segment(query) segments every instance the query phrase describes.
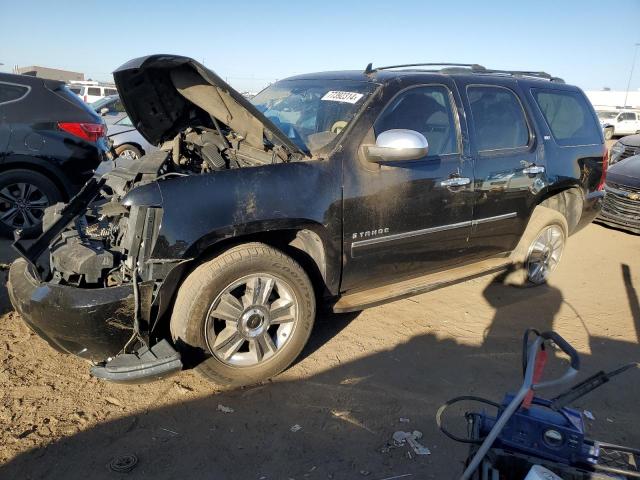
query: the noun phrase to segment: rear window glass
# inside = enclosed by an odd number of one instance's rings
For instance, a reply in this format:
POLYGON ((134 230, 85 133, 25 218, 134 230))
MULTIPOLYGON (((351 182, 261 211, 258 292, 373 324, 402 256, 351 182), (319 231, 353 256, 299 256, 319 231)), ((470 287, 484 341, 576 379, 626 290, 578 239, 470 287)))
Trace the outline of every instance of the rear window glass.
POLYGON ((533 89, 532 92, 556 142, 562 146, 575 146, 601 143, 601 133, 600 128, 583 94, 577 92, 540 89, 533 89))
POLYGON ((89 87, 87 91, 87 94, 93 96, 101 96, 101 93, 100 88, 96 87, 89 87))
POLYGON ((26 95, 29 90, 27 87, 18 85, 4 83, 0 83, 0 104, 15 101, 20 99, 26 95))
POLYGON ((467 89, 477 141, 479 151, 490 151, 525 147, 529 141, 529 131, 524 111, 516 95, 507 88, 495 86, 469 86, 467 89))

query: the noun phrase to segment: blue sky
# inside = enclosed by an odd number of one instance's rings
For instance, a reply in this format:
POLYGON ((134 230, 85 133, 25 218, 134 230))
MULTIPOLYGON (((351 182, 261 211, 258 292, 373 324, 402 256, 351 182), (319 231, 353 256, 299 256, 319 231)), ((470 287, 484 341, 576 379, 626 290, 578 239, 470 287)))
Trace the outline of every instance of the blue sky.
MULTIPOLYGON (((130 58, 153 53, 175 53, 190 56, 202 61, 240 90, 256 90, 273 80, 299 73, 336 69, 363 69, 370 60, 375 65, 444 61, 481 64, 495 68, 545 70, 585 89, 626 89, 635 43, 640 42, 640 0, 616 0, 607 11, 607 3, 600 1, 445 1, 405 1, 401 0, 337 1, 299 0, 295 2, 274 1, 198 2, 189 0, 155 1, 30 1, 0 0, 0 71, 10 71, 13 65, 41 65, 82 71, 95 79, 108 79, 111 71, 130 58)), ((631 89, 640 89, 640 53, 631 89)))

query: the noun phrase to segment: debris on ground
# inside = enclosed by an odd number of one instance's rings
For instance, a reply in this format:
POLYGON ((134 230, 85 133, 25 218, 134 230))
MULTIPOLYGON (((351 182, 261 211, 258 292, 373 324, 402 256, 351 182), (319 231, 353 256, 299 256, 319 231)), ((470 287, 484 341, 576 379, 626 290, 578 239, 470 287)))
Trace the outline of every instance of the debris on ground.
POLYGON ((108 466, 110 470, 120 473, 125 473, 129 472, 134 469, 138 462, 137 456, 133 454, 130 454, 117 457, 111 460, 108 466))
POLYGON ((584 416, 588 419, 592 421, 596 420, 595 419, 595 417, 592 412, 588 410, 584 410, 583 413, 584 416))
POLYGON ((193 388, 184 385, 178 382, 175 382, 174 385, 175 390, 179 393, 185 395, 191 393, 193 390, 193 388))
POLYGON ((112 405, 121 407, 124 405, 116 398, 109 396, 105 398, 105 400, 106 402, 112 405))
POLYGON ((371 475, 370 474, 371 472, 366 470, 360 470, 360 475, 365 476, 371 475))
POLYGON ((291 432, 297 432, 302 429, 301 425, 297 424, 294 424, 290 429, 291 432))
POLYGON ((179 435, 179 433, 169 429, 163 428, 161 426, 161 430, 165 431, 175 436, 178 435, 179 435))
POLYGON ((233 408, 226 406, 219 404, 218 403, 217 410, 224 413, 234 413, 235 410, 233 408))
POLYGON ((399 420, 400 423, 409 423, 410 421, 410 419, 405 417, 400 417, 399 420))
POLYGON ((398 447, 408 444, 413 450, 416 455, 429 455, 431 454, 430 450, 419 442, 418 441, 422 436, 422 432, 415 430, 412 432, 398 431, 394 432, 392 439, 393 439, 393 446, 398 447))

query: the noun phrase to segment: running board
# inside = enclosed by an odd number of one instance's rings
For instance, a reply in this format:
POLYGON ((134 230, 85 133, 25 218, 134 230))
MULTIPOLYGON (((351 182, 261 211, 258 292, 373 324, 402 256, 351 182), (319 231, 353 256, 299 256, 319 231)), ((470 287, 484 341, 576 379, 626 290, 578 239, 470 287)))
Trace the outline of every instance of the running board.
POLYGON ((451 285, 486 275, 506 271, 513 262, 510 258, 495 258, 459 267, 406 280, 393 284, 379 287, 359 292, 344 295, 333 305, 332 310, 336 313, 344 313, 374 307, 389 302, 436 290, 451 285))
POLYGON ((142 383, 161 379, 180 371, 183 365, 179 353, 165 339, 150 348, 144 346, 134 353, 117 355, 109 361, 91 367, 90 372, 93 377, 117 383, 142 383))

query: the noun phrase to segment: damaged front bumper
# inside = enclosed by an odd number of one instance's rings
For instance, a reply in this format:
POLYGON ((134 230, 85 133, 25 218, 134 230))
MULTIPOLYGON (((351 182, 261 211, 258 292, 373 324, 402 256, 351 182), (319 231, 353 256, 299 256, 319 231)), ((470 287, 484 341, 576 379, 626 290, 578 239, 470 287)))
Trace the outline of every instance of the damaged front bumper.
POLYGON ((134 295, 132 284, 105 288, 84 289, 42 282, 32 273, 32 268, 24 259, 19 259, 12 263, 9 274, 8 289, 12 303, 25 322, 54 348, 59 351, 73 354, 94 362, 99 362, 117 355, 132 335, 133 329, 134 295))

